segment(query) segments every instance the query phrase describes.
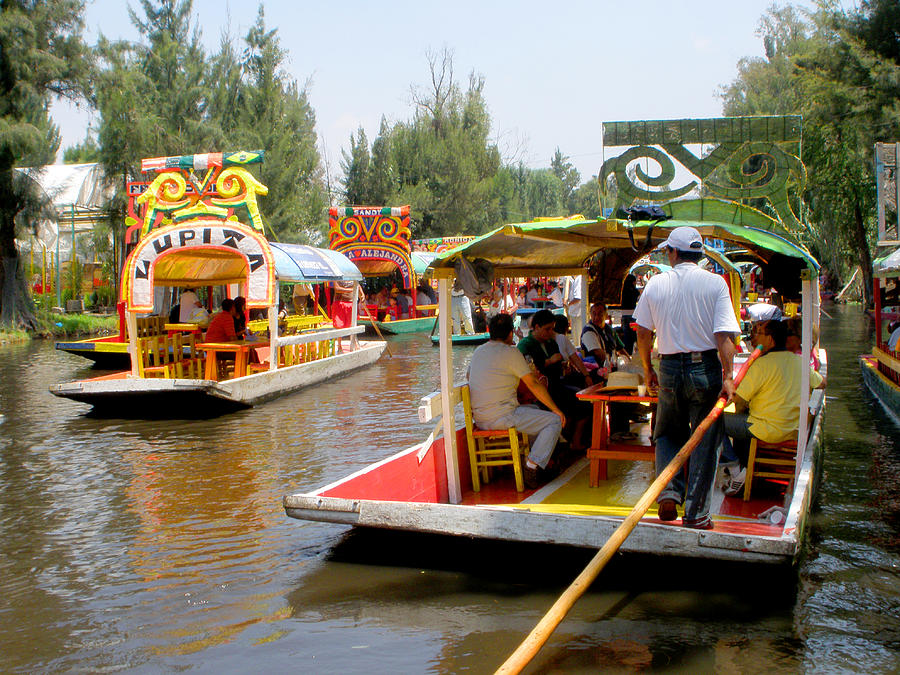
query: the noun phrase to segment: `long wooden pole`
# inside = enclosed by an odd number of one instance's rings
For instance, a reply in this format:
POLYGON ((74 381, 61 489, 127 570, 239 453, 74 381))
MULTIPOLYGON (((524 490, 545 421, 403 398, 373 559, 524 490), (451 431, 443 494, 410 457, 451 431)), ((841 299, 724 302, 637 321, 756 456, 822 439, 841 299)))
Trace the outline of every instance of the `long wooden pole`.
POLYGON ((377 324, 377 322, 372 316, 366 304, 364 304, 365 311, 373 326, 379 338, 385 341, 387 351, 389 356, 393 358, 393 354, 388 341, 384 337, 381 332, 377 324))
MULTIPOLYGON (((720 397, 711 411, 696 428, 689 439, 641 497, 623 522, 614 532, 586 567, 553 605, 527 637, 497 671, 496 675, 518 674, 538 652, 574 604, 590 586, 614 554, 618 550, 665 487, 682 467, 707 430, 720 415, 726 404, 726 398, 720 397)), ((758 346, 740 369, 734 381, 736 387, 740 383, 749 367, 762 352, 758 346)))

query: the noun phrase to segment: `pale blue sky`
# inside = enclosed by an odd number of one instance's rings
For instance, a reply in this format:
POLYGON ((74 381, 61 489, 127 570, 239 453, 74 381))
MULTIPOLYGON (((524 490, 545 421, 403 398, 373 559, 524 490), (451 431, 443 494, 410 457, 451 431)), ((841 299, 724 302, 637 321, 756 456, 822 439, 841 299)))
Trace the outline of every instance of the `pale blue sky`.
MULTIPOLYGON (((494 137, 506 159, 521 159, 530 167, 547 167, 557 145, 586 179, 598 172, 603 160, 601 123, 605 121, 716 116, 722 114, 717 89, 733 80, 740 57, 762 55, 762 44, 755 31, 771 0, 606 0, 558 2, 469 0, 436 3, 393 0, 312 2, 305 0, 268 0, 265 4, 267 25, 276 28, 289 55, 288 72, 302 84, 308 82, 309 99, 316 113, 320 150, 328 157, 332 172, 340 172, 340 151, 347 148, 350 134, 362 125, 372 142, 383 114, 391 121, 412 117, 411 86, 426 87, 429 76, 425 53, 447 47, 454 52, 455 79, 464 87, 472 70, 485 76, 485 95, 493 121, 494 137)), ((238 0, 194 0, 206 47, 215 51, 229 16, 232 35, 243 36, 256 19, 258 3, 238 0)), ((95 0, 87 5, 86 22, 91 43, 99 31, 108 37, 135 38, 124 0, 95 0)), ((56 105, 52 112, 63 133, 63 148, 81 141, 89 120, 88 113, 56 105)), ((807 8, 813 0, 792 3, 807 8)))

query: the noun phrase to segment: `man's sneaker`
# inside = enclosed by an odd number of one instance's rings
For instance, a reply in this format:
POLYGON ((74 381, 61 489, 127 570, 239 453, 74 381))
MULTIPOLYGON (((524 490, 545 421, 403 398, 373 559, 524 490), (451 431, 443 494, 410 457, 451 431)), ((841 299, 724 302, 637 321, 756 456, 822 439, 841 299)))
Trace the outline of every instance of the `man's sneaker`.
POLYGON ((673 499, 664 499, 659 502, 658 515, 659 520, 664 521, 674 521, 677 517, 677 502, 673 499))
POLYGON ((523 478, 525 486, 529 489, 536 489, 542 486, 542 482, 540 476, 541 469, 539 467, 531 468, 526 465, 523 468, 523 478))
POLYGON ((744 468, 739 471, 731 474, 723 489, 726 496, 731 497, 737 496, 743 492, 746 475, 746 468, 744 468))
POLYGON ((686 528, 705 530, 710 530, 714 528, 713 522, 709 516, 707 516, 694 520, 689 520, 685 518, 682 519, 682 526, 686 528))

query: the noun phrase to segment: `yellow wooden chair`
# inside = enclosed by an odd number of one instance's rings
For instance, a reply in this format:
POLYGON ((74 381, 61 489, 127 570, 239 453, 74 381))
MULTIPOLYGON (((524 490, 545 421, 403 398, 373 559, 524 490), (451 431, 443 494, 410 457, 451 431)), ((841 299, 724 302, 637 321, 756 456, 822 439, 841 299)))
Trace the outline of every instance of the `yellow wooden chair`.
POLYGON ((154 335, 138 339, 138 375, 143 378, 171 377, 171 365, 168 358, 168 352, 165 335, 154 335))
POLYGON ((528 436, 519 432, 515 428, 488 430, 478 429, 473 423, 469 385, 464 385, 460 388, 464 409, 467 441, 473 488, 474 492, 480 492, 480 482, 488 483, 490 479, 490 468, 496 466, 512 465, 514 473, 517 492, 524 491, 522 460, 529 452, 528 436))
POLYGON ((746 471, 743 498, 745 502, 750 500, 753 478, 771 478, 787 480, 792 483, 794 479, 796 465, 797 441, 786 441, 779 443, 769 443, 753 438, 750 445, 749 456, 746 471))

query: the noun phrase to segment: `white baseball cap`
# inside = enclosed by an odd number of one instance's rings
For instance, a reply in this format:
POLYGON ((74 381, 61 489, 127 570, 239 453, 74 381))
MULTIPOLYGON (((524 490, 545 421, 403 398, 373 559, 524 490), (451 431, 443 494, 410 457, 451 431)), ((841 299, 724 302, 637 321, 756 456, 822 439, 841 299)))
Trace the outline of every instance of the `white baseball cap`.
POLYGON ((758 303, 748 307, 747 312, 752 323, 771 320, 776 321, 781 321, 783 317, 782 311, 777 306, 766 303, 758 303))
POLYGON ((669 234, 667 240, 661 243, 657 248, 662 249, 666 247, 670 247, 676 250, 690 252, 697 252, 702 251, 703 245, 702 237, 697 229, 687 226, 681 226, 673 229, 669 234))

